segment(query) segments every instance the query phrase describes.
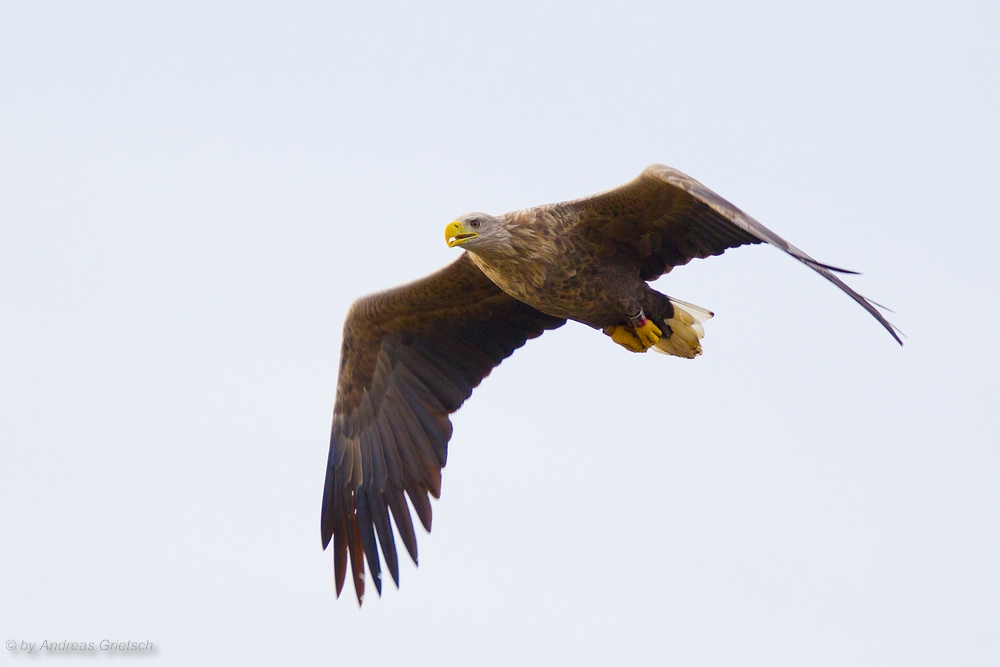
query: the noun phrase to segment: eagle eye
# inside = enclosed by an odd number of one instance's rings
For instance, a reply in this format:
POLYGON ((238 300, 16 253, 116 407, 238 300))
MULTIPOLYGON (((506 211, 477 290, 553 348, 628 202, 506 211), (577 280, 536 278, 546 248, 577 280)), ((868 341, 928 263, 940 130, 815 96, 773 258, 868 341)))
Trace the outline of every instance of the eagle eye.
POLYGON ((480 220, 476 219, 475 219, 470 222, 470 226, 475 229, 478 229, 481 225, 481 224, 480 220))

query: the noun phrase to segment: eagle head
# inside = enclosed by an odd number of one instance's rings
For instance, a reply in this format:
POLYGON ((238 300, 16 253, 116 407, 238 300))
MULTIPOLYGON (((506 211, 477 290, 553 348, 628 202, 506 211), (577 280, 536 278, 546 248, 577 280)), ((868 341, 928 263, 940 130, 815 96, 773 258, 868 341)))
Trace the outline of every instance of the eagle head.
POLYGON ((448 224, 445 230, 445 238, 449 247, 463 246, 471 252, 486 250, 499 243, 506 243, 508 235, 501 218, 496 217, 483 213, 476 212, 463 215, 448 224))

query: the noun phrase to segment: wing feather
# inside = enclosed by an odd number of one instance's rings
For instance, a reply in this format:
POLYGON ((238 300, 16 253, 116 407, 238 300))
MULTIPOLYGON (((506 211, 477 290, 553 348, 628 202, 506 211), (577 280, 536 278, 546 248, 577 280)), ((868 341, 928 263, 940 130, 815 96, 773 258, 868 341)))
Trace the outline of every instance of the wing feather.
POLYGON ((884 317, 875 304, 852 289, 832 272, 854 273, 821 263, 762 225, 735 206, 699 182, 679 171, 663 165, 650 165, 638 178, 618 188, 555 206, 575 216, 584 235, 601 250, 601 257, 617 257, 617 261, 635 262, 644 280, 653 280, 692 259, 722 254, 727 249, 749 244, 767 243, 777 247, 814 270, 842 290, 867 311, 902 345, 897 329, 884 317), (647 243, 643 236, 652 232, 663 236, 658 243, 647 243))
POLYGON ((321 520, 321 534, 324 548, 333 543, 335 580, 338 597, 344 585, 349 561, 359 605, 364 597, 366 559, 377 591, 381 593, 381 555, 395 584, 399 584, 398 558, 389 517, 391 513, 398 534, 413 561, 417 563, 417 542, 406 497, 426 530, 431 530, 432 512, 428 494, 440 497, 441 471, 447 461, 447 445, 453 432, 449 415, 457 410, 490 371, 529 339, 566 322, 513 299, 497 288, 464 254, 457 261, 420 281, 359 300, 350 309, 345 325, 321 520))

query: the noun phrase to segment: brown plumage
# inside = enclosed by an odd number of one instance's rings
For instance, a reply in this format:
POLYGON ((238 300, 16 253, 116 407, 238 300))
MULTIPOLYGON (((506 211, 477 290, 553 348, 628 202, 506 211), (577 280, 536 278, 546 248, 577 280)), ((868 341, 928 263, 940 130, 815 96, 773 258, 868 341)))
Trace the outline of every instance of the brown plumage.
POLYGON ((874 316, 900 344, 896 331, 873 304, 843 283, 833 272, 852 273, 817 262, 690 177, 668 167, 654 164, 625 186, 586 198, 496 216, 465 214, 446 228, 449 245, 462 245, 468 250, 449 266, 413 283, 360 299, 352 305, 345 323, 321 523, 324 549, 333 540, 336 591, 340 596, 349 559, 359 604, 364 598, 364 556, 381 593, 380 551, 398 587, 398 560, 389 514, 408 553, 417 562, 417 543, 404 493, 426 530, 432 527, 428 493, 438 498, 452 429, 449 418, 491 370, 525 342, 572 319, 600 329, 631 351, 655 350, 689 358, 700 354, 700 318, 712 315, 654 291, 646 283, 693 259, 720 254, 730 247, 766 242, 778 247, 829 279, 874 316))

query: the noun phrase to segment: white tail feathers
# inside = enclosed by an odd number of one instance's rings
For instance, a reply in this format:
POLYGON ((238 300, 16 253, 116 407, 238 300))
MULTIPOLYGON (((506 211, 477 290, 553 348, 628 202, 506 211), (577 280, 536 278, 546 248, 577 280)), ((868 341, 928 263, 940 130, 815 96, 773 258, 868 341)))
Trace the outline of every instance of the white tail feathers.
POLYGON ((702 353, 700 339, 704 337, 703 322, 713 317, 713 313, 702 308, 686 302, 670 298, 674 311, 673 317, 665 321, 672 331, 672 335, 666 337, 666 331, 653 348, 656 352, 686 358, 694 358, 702 353))

